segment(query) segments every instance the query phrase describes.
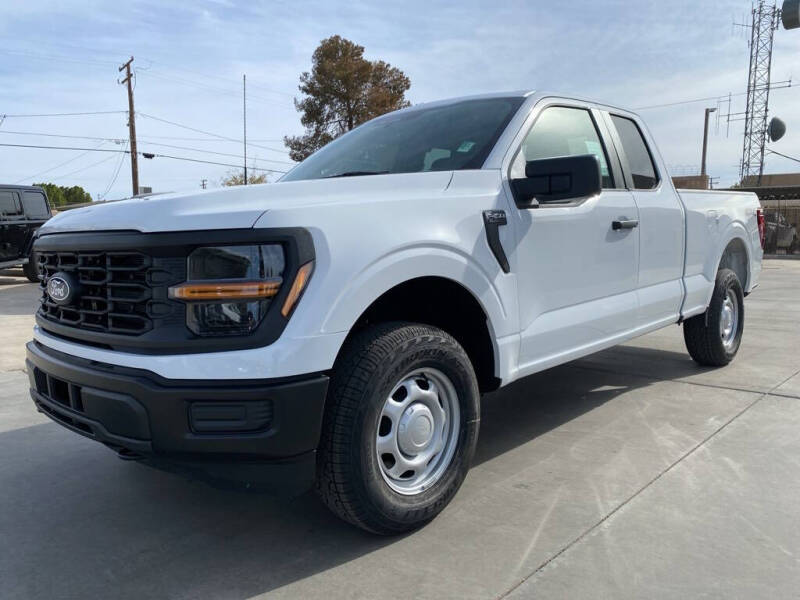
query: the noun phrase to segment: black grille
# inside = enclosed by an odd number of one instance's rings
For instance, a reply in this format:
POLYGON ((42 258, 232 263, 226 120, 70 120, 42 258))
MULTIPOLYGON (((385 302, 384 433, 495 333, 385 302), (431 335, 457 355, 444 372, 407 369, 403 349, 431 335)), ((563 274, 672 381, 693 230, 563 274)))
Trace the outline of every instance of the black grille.
POLYGON ((65 232, 39 235, 32 248, 38 259, 43 289, 41 303, 35 320, 42 334, 102 349, 143 354, 182 354, 265 347, 277 340, 289 321, 280 310, 289 294, 290 286, 282 286, 257 330, 248 335, 214 336, 196 336, 187 326, 187 303, 169 297, 169 288, 187 281, 187 257, 200 246, 219 246, 273 243, 282 245, 285 255, 285 281, 292 281, 301 266, 315 259, 311 234, 303 228, 266 228, 142 233, 134 231, 65 232), (45 296, 47 285, 58 272, 63 272, 65 285, 53 286, 53 293, 65 292, 62 306, 45 296))
MULTIPOLYGON (((82 387, 69 383, 48 374, 38 368, 34 368, 34 380, 37 393, 50 401, 79 413, 84 413, 82 394, 82 387)), ((90 436, 94 435, 92 429, 80 420, 72 417, 70 413, 57 410, 41 402, 37 402, 37 406, 43 411, 56 420, 71 426, 90 436)))
POLYGON ((157 299, 164 298, 166 294, 156 293, 168 278, 168 274, 156 265, 153 258, 140 252, 125 251, 113 252, 55 252, 43 251, 37 253, 42 289, 40 315, 50 321, 84 330, 129 335, 140 335, 153 329, 153 319, 168 313, 171 309, 168 303, 157 299), (68 305, 57 305, 47 296, 46 287, 49 278, 59 272, 69 273, 79 281, 79 296, 68 305))

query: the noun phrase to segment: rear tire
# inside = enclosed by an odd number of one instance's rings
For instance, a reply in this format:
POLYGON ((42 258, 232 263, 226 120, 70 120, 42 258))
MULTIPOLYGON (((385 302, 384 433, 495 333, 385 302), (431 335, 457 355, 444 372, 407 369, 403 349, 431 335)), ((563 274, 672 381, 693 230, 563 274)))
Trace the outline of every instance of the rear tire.
POLYGON ((466 477, 475 448, 479 425, 479 390, 472 366, 462 347, 446 332, 431 326, 403 323, 387 323, 371 327, 355 335, 343 350, 335 365, 328 394, 317 466, 317 490, 325 504, 338 516, 348 522, 371 532, 385 535, 396 534, 418 528, 433 519, 452 499, 466 477))
POLYGON ((27 279, 31 282, 35 283, 39 283, 39 279, 37 259, 36 255, 32 252, 27 263, 23 267, 23 272, 27 279))
POLYGON ((740 346, 744 325, 744 298, 742 286, 735 272, 729 269, 721 269, 718 273, 711 301, 706 312, 686 320, 684 324, 684 338, 688 352, 697 363, 704 366, 725 366, 733 360, 740 346))

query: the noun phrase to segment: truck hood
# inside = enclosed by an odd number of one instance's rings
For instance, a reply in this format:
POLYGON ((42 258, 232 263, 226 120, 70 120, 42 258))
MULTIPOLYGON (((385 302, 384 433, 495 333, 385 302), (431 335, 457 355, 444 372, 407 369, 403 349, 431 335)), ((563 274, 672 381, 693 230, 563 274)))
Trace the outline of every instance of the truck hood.
POLYGON ((304 208, 315 205, 342 202, 376 201, 397 199, 401 196, 412 196, 441 192, 447 188, 452 176, 452 171, 351 177, 242 186, 189 193, 174 193, 95 204, 82 208, 62 212, 51 219, 40 229, 40 234, 91 231, 133 230, 146 233, 154 232, 233 229, 251 228, 266 211, 281 209, 304 208))

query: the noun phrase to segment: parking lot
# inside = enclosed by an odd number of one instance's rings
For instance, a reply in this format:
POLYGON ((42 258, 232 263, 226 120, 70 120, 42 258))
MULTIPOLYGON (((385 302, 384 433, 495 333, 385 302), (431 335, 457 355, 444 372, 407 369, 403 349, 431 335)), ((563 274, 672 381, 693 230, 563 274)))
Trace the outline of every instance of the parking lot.
POLYGON ((34 411, 24 370, 24 344, 29 338, 39 290, 16 271, 0 271, 0 598, 250 598, 262 595, 291 598, 522 598, 797 597, 800 581, 800 260, 766 260, 761 285, 748 299, 744 341, 736 361, 724 370, 699 369, 685 353, 681 329, 674 326, 603 353, 530 377, 484 399, 476 463, 458 496, 439 518, 419 532, 396 538, 376 538, 336 520, 311 493, 293 500, 216 489, 120 460, 103 446, 65 430, 34 411))

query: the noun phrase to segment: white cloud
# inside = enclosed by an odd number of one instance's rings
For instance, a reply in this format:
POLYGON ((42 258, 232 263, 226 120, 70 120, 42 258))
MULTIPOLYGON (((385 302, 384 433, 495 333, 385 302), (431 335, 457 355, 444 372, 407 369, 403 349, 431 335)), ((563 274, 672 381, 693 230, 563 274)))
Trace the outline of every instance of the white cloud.
MULTIPOLYGON (((169 3, 156 0, 135 0, 125 3, 30 0, 6 3, 0 31, 4 42, 0 57, 0 113, 59 112, 126 109, 125 88, 116 84, 117 66, 133 54, 139 73, 136 90, 136 110, 234 138, 241 137, 241 74, 248 76, 248 138, 275 140, 302 130, 292 103, 299 73, 310 68, 310 56, 320 39, 338 33, 365 46, 368 58, 381 58, 404 70, 412 78, 411 101, 418 102, 477 92, 533 88, 574 93, 632 107, 742 92, 746 81, 748 51, 742 36, 733 35, 732 21, 749 13, 747 0, 606 1, 576 0, 567 4, 548 1, 389 3, 363 0, 350 3, 222 0, 169 3)), ((669 165, 698 165, 704 103, 643 111, 669 165)), ((36 131, 103 137, 126 137, 124 114, 68 119, 6 119, 0 130, 36 131)), ((228 168, 157 160, 141 162, 142 183, 159 190, 198 186, 202 178, 217 181, 228 168)), ((0 148, 0 181, 12 181, 67 160, 69 152, 0 148)), ((712 134, 708 168, 726 184, 734 183, 741 146, 741 123, 734 123, 730 137, 712 134)), ((197 137, 201 135, 140 117, 137 126, 140 138, 234 154, 242 149, 235 143, 162 139, 154 136, 197 137)), ((797 88, 774 92, 772 110, 786 120, 790 133, 775 147, 785 154, 800 155, 800 106, 797 88)), ((788 79, 800 50, 800 33, 778 31, 773 79, 788 79)), ((93 195, 108 186, 116 160, 108 162, 58 182, 84 185, 93 195)), ((72 140, 0 134, 0 142, 64 144, 72 140)), ((129 175, 123 170, 110 195, 121 196, 129 190, 129 175)), ((768 170, 797 170, 796 163, 769 158, 768 170)), ((53 174, 63 174, 101 158, 89 155, 53 174)), ((224 162, 237 160, 174 149, 172 153, 224 162)), ((259 159, 282 158, 270 150, 252 149, 259 159)), ((743 96, 734 97, 734 113, 743 110, 743 96)), ((280 141, 260 144, 281 149, 280 141)))

